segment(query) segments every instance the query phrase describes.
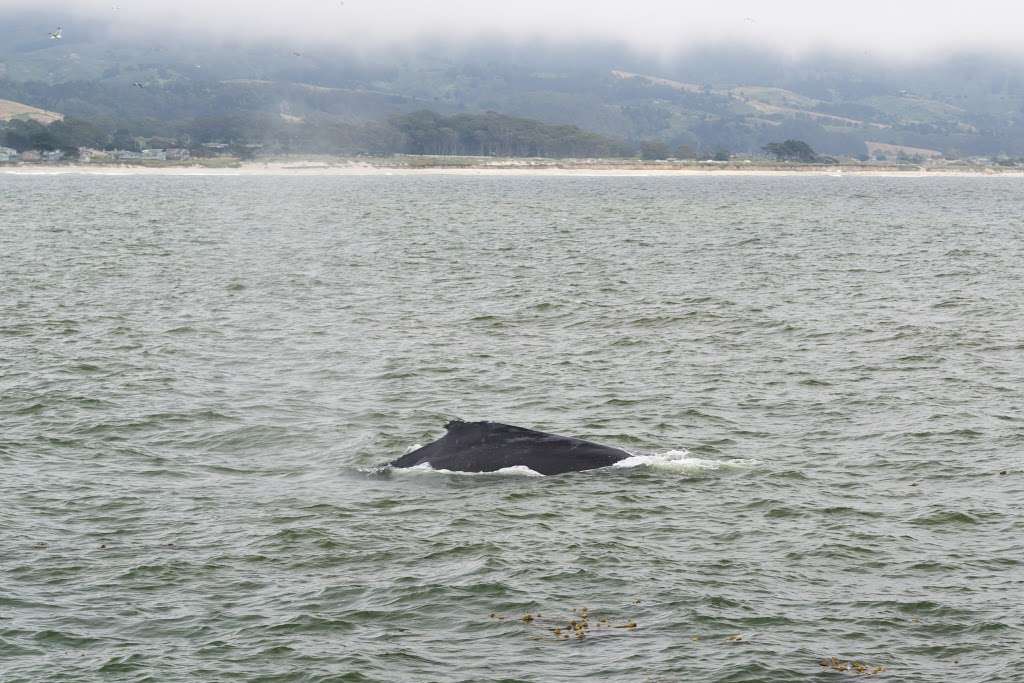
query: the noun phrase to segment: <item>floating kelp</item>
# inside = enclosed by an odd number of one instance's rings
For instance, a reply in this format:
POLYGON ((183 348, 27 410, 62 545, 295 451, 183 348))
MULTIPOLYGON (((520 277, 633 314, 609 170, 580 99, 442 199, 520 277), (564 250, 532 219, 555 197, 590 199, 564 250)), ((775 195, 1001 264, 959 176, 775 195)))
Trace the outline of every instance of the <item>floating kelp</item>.
POLYGON ((886 670, 884 666, 873 666, 862 662, 841 660, 835 657, 821 659, 819 663, 825 669, 854 675, 867 676, 873 676, 882 673, 886 670))
POLYGON ((519 616, 509 616, 491 613, 490 618, 497 620, 519 621, 529 626, 540 628, 551 633, 556 640, 568 640, 573 638, 581 640, 604 633, 610 634, 616 630, 634 631, 638 628, 636 621, 631 619, 618 623, 605 616, 598 617, 591 614, 588 608, 584 607, 572 610, 572 616, 564 619, 550 618, 545 618, 539 613, 529 613, 519 616))

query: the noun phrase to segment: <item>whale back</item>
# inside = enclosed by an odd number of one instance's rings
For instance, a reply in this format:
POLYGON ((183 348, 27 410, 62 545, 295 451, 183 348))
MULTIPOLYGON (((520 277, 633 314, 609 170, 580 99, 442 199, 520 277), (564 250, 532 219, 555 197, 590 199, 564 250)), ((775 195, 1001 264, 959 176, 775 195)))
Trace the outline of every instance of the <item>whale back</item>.
POLYGON ((547 433, 495 422, 469 422, 455 421, 446 425, 446 434, 441 438, 390 463, 392 467, 405 468, 428 464, 434 469, 468 472, 491 472, 510 467, 523 466, 545 475, 605 467, 631 456, 627 452, 580 439, 547 433))

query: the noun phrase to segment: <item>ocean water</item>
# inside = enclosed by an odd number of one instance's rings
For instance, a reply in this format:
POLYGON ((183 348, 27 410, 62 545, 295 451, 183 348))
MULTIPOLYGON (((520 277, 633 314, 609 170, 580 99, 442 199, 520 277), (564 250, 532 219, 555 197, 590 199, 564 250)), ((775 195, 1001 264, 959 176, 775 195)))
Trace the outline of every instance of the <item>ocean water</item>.
POLYGON ((867 678, 905 682, 1024 681, 1024 184, 1013 178, 205 177, 0 176, 0 681, 822 681, 867 678), (386 470, 379 465, 441 434, 451 417, 502 421, 608 443, 636 454, 624 467, 551 477, 386 470))

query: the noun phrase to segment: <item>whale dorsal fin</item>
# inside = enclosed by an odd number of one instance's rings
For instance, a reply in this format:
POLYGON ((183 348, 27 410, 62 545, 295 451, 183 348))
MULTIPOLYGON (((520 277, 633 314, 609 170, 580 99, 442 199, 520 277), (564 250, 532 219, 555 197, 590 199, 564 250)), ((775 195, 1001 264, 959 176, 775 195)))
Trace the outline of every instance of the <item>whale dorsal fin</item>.
POLYGON ((522 436, 541 436, 550 438, 556 435, 546 434, 530 429, 492 421, 481 421, 471 422, 455 419, 446 424, 445 428, 448 435, 455 435, 465 437, 475 436, 481 438, 485 438, 489 435, 522 436))

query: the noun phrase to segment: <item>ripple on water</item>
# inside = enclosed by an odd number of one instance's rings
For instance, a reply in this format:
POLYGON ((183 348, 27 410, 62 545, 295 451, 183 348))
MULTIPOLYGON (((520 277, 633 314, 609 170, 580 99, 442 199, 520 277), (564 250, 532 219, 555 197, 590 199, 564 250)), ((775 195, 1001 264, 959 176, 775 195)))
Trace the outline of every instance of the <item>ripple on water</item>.
POLYGON ((918 683, 1017 681, 1024 664, 1019 458, 1024 380, 1019 360, 1024 256, 1018 221, 1024 190, 1006 179, 322 177, 1 177, 0 185, 0 502, 0 678, 146 681, 692 680, 800 682, 853 675, 832 665, 855 662, 887 667, 877 678, 918 683), (619 445, 635 455, 616 468, 547 478, 520 471, 481 475, 379 468, 456 416, 521 424, 619 445), (629 628, 592 628, 584 638, 557 638, 551 629, 578 620, 583 608, 629 628))

